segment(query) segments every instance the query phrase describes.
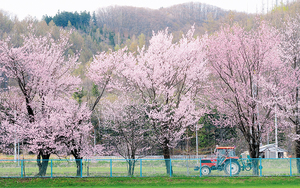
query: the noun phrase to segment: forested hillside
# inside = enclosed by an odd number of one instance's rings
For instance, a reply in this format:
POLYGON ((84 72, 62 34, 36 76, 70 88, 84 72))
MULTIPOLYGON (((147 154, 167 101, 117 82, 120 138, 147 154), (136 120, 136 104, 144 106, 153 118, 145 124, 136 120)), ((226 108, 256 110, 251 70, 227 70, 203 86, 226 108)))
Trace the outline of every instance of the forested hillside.
POLYGON ((45 15, 44 19, 48 25, 52 20, 56 26, 60 26, 66 28, 74 27, 84 35, 89 35, 92 40, 102 44, 100 48, 107 50, 104 46, 106 44, 111 48, 116 50, 127 45, 130 51, 135 51, 139 45, 140 49, 146 43, 146 47, 153 33, 168 28, 169 32, 172 32, 174 36, 174 41, 176 41, 180 38, 182 34, 190 29, 193 24, 196 28, 195 35, 201 35, 207 32, 212 33, 220 28, 221 24, 233 22, 247 23, 247 20, 252 19, 254 15, 251 15, 243 13, 226 11, 214 6, 201 3, 190 3, 181 4, 166 8, 162 8, 157 10, 147 8, 143 8, 124 6, 113 6, 99 9, 95 12, 91 13, 83 12, 79 13, 59 12, 53 17, 45 15))
POLYGON ((123 6, 113 6, 105 8, 99 9, 97 12, 97 23, 102 27, 105 25, 110 29, 123 34, 126 36, 138 35, 143 32, 147 36, 152 36, 152 31, 156 32, 159 30, 163 30, 167 27, 169 28, 170 32, 185 31, 189 29, 191 25, 201 26, 210 18, 218 20, 226 16, 229 12, 213 6, 205 4, 199 3, 187 3, 185 4, 175 5, 171 7, 154 10, 146 8, 142 8, 123 6))
MULTIPOLYGON (((73 53, 77 50, 81 50, 81 54, 80 61, 87 63, 97 51, 106 51, 109 49, 116 50, 127 45, 130 51, 135 51, 137 46, 141 47, 146 44, 146 47, 153 31, 155 32, 168 28, 169 32, 173 33, 175 42, 179 39, 183 33, 190 29, 192 25, 195 25, 195 35, 201 35, 207 32, 210 34, 216 31, 223 25, 237 23, 251 29, 255 15, 238 12, 226 11, 214 6, 201 3, 194 3, 192 2, 159 9, 158 10, 125 6, 113 6, 99 9, 93 13, 87 12, 58 12, 55 16, 45 15, 42 21, 35 20, 29 17, 21 21, 17 19, 10 19, 8 14, 4 12, 0 12, 0 38, 12 37, 17 46, 21 44, 19 37, 22 33, 26 33, 28 23, 33 23, 37 28, 37 33, 42 34, 51 28, 55 38, 55 32, 61 27, 68 30, 75 28, 72 36, 73 48, 73 53)), ((295 15, 300 5, 296 2, 287 5, 283 5, 276 7, 268 13, 259 17, 269 20, 276 26, 280 26, 280 19, 284 19, 289 14, 295 15)))
POLYGON ((183 33, 190 29, 191 26, 195 24, 196 30, 195 34, 200 35, 206 32, 212 33, 218 29, 221 23, 227 23, 230 16, 235 21, 240 21, 245 22, 248 17, 252 17, 252 15, 248 15, 244 13, 226 11, 220 8, 202 3, 195 3, 191 2, 191 3, 180 4, 165 8, 161 8, 157 10, 143 8, 124 6, 113 6, 99 9, 96 13, 98 27, 106 27, 116 33, 117 44, 124 43, 129 38, 134 40, 141 34, 146 35, 146 42, 151 38, 153 30, 155 32, 168 28, 168 30, 174 34, 174 39, 175 41, 179 39, 183 33))

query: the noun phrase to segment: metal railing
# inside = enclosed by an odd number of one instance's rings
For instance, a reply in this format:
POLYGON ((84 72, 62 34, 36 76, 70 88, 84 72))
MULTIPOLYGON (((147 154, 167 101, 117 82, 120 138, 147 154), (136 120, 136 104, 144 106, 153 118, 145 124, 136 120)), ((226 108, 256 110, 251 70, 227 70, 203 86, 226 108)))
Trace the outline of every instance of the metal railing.
MULTIPOLYGON (((170 159, 166 160, 162 159, 139 159, 135 160, 117 159, 83 159, 77 164, 75 160, 59 159, 49 159, 47 164, 45 173, 41 176, 50 178, 57 177, 138 177, 159 177, 163 176, 174 177, 193 177, 216 176, 300 176, 297 169, 297 159, 300 166, 300 159, 292 158, 269 159, 261 158, 251 159, 228 160, 225 164, 217 166, 207 163, 208 159, 170 159)), ((17 161, 11 160, 0 160, 0 177, 16 178, 35 177, 41 177, 36 160, 25 159, 17 161)))

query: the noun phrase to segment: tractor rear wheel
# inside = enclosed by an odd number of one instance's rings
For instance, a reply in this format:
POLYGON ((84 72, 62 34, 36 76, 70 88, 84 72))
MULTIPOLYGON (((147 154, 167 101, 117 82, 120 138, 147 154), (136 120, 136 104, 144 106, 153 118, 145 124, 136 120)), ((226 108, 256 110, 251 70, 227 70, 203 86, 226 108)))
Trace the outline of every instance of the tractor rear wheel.
POLYGON ((240 168, 241 170, 240 164, 236 161, 231 161, 231 164, 230 161, 227 161, 224 166, 224 170, 227 175, 238 175, 240 172, 240 168))
POLYGON ((210 174, 211 172, 211 170, 209 166, 202 166, 201 169, 201 175, 206 176, 210 174))

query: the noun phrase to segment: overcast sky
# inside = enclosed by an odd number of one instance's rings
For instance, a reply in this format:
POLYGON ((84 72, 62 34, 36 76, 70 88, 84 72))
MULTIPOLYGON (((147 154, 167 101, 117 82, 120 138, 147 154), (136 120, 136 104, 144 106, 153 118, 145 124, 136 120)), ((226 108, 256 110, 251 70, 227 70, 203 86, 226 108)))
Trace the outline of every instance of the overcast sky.
MULTIPOLYGON (((265 6, 265 11, 271 8, 276 2, 276 0, 4 0, 0 0, 0 9, 6 11, 12 16, 16 15, 20 20, 24 19, 28 15, 35 17, 40 20, 44 14, 45 15, 53 16, 59 11, 72 11, 70 12, 78 11, 78 12, 86 10, 91 12, 95 11, 99 8, 106 7, 112 5, 126 5, 140 7, 148 7, 153 9, 157 9, 163 7, 168 7, 177 4, 188 2, 199 2, 213 5, 224 9, 231 10, 241 11, 251 13, 261 12, 263 3, 265 6)), ((289 0, 277 0, 279 2, 283 1, 285 2, 289 0)))

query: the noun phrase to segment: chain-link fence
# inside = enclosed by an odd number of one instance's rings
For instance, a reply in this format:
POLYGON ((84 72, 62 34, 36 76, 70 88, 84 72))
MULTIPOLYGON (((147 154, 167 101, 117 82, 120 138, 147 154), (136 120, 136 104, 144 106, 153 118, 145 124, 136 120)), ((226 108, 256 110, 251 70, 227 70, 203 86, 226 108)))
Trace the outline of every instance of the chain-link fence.
POLYGON ((159 177, 163 176, 174 177, 184 177, 225 176, 300 176, 300 159, 290 158, 268 159, 263 158, 253 159, 246 158, 248 159, 229 159, 221 161, 206 159, 170 159, 166 160, 162 159, 139 159, 135 160, 117 159, 84 159, 77 162, 75 160, 59 159, 49 159, 42 168, 45 168, 45 173, 41 173, 41 168, 36 160, 21 160, 17 161, 11 160, 0 160, 0 177, 7 177, 12 178, 16 177, 20 178, 31 177, 112 177, 159 177))

